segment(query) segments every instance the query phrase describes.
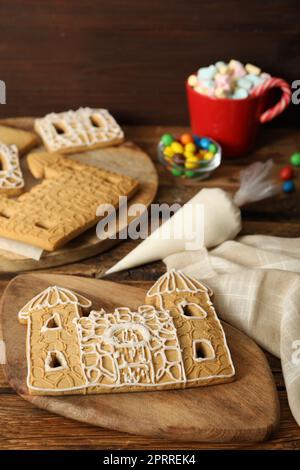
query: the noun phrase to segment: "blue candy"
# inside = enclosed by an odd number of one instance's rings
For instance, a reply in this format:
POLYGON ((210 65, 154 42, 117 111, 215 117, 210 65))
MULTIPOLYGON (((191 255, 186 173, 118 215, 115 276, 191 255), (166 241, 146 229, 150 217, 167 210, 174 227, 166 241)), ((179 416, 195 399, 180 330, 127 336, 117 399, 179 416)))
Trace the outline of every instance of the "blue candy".
POLYGON ((195 135, 193 135, 193 139, 195 144, 198 146, 200 146, 200 142, 201 138, 199 136, 195 135))
POLYGON ((292 193, 295 189, 295 185, 293 181, 292 180, 288 180, 284 182, 283 181, 282 188, 285 193, 292 193))
POLYGON ((199 140, 199 144, 198 145, 203 149, 208 149, 209 146, 211 142, 210 139, 204 137, 199 140))

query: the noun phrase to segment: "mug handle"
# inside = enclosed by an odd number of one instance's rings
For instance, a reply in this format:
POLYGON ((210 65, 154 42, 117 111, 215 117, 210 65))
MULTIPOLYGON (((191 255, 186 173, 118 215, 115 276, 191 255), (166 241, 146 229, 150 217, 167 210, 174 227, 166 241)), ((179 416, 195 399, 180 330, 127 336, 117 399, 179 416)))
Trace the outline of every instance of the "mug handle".
POLYGON ((271 108, 265 111, 260 117, 260 122, 263 123, 267 122, 271 120, 284 111, 290 103, 292 94, 291 89, 288 83, 282 79, 274 77, 270 77, 272 78, 266 80, 260 85, 255 88, 252 93, 252 96, 258 97, 259 96, 263 96, 267 90, 274 88, 280 88, 282 91, 282 96, 278 103, 271 108))

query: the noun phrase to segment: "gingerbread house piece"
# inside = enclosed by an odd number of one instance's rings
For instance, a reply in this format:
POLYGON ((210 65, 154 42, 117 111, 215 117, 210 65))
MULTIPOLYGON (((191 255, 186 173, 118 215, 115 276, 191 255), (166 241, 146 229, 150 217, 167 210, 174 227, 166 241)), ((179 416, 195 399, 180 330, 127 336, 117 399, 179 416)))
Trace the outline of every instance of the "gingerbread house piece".
POLYGON ((212 290, 193 278, 173 269, 161 277, 147 293, 146 302, 161 310, 168 311, 172 317, 178 334, 186 377, 186 386, 191 386, 230 381, 235 373, 233 364, 222 326, 211 301, 212 290))
POLYGON ((79 390, 84 389, 87 384, 86 378, 81 363, 81 353, 77 330, 75 322, 80 316, 81 311, 91 306, 91 302, 82 296, 62 287, 51 286, 40 293, 24 306, 19 312, 19 322, 27 324, 27 384, 30 392, 34 394, 47 394, 57 390, 61 392, 75 393, 79 390))
POLYGON ((0 143, 0 195, 15 196, 19 194, 23 191, 24 187, 24 180, 20 166, 18 151, 16 145, 12 145, 8 146, 4 144, 0 143))
POLYGON ((172 271, 162 276, 149 291, 146 296, 147 304, 139 307, 134 311, 126 307, 120 307, 111 312, 107 312, 103 309, 82 315, 82 309, 90 307, 90 301, 79 295, 64 288, 50 287, 26 304, 19 312, 19 320, 27 325, 28 388, 32 394, 99 393, 158 390, 191 387, 230 381, 235 373, 223 330, 210 299, 211 291, 204 285, 180 272, 172 271))
POLYGON ((52 152, 69 153, 93 149, 121 143, 124 139, 124 134, 122 130, 110 113, 105 109, 93 109, 87 107, 76 110, 71 110, 60 113, 51 113, 42 118, 35 119, 35 130, 41 137, 48 151, 52 152))

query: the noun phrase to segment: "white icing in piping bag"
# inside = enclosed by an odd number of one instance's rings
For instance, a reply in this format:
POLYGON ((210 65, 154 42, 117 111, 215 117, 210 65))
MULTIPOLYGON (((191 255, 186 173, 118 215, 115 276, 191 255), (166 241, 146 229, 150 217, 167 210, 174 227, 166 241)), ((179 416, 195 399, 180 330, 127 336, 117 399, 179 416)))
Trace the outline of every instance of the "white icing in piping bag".
POLYGON ((203 189, 199 192, 172 217, 163 224, 126 256, 105 273, 110 274, 151 262, 163 259, 172 254, 188 250, 198 249, 204 246, 208 248, 216 246, 225 241, 235 238, 241 229, 241 213, 239 207, 247 203, 264 199, 273 195, 280 191, 280 186, 271 179, 274 164, 271 159, 266 162, 255 162, 240 172, 240 187, 233 198, 222 189, 216 188, 203 189), (194 232, 204 234, 202 244, 197 240, 197 248, 192 248, 187 245, 195 237, 194 232), (202 227, 195 226, 196 215, 200 210, 200 205, 204 208, 202 227), (182 238, 173 237, 182 227, 182 220, 185 228, 182 238), (167 239, 163 233, 167 228, 170 235, 167 239))
POLYGON ((198 249, 202 246, 210 247, 215 246, 228 239, 232 239, 237 235, 241 228, 241 217, 239 208, 235 205, 231 197, 224 191, 218 188, 212 188, 210 189, 203 189, 198 193, 180 209, 169 219, 165 222, 126 256, 105 273, 109 274, 117 272, 147 263, 162 259, 171 254, 189 249, 187 246, 192 246, 192 243, 195 238, 195 233, 199 234, 203 233, 204 238, 199 247, 199 240, 197 240, 197 246, 193 249, 198 249), (204 210, 202 222, 202 227, 199 227, 199 218, 197 216, 202 207, 204 210), (166 232, 171 235, 168 238, 164 235, 166 232), (178 233, 183 233, 180 238, 177 237, 178 233), (182 222, 186 226, 182 231, 182 222))

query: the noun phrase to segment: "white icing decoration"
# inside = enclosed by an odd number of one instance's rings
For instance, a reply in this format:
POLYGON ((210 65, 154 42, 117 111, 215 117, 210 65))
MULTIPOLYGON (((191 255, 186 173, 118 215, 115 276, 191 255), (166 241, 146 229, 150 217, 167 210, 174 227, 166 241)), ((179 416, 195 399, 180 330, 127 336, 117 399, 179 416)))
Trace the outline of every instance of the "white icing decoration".
POLYGON ((60 330, 62 329, 61 319, 59 314, 58 312, 54 312, 54 314, 49 317, 46 322, 41 329, 42 334, 43 333, 47 331, 51 331, 60 330), (48 326, 51 321, 54 321, 57 326, 55 327, 50 327, 48 326))
POLYGON ((61 287, 55 286, 51 286, 46 289, 40 293, 28 302, 18 313, 19 319, 25 320, 28 318, 28 314, 35 310, 46 308, 56 307, 57 305, 76 304, 83 308, 87 308, 91 306, 91 302, 87 299, 79 294, 75 293, 68 289, 61 287))
POLYGON ((124 322, 126 323, 115 324, 110 327, 104 331, 103 336, 103 340, 109 344, 115 347, 134 347, 142 345, 144 346, 150 339, 150 334, 147 328, 141 324, 130 322, 124 322), (128 331, 133 331, 135 330, 139 331, 142 337, 143 337, 143 341, 133 340, 128 340, 128 331), (120 342, 115 335, 121 329, 124 337, 123 342, 120 342))
POLYGON ((40 119, 35 119, 35 128, 52 151, 59 151, 60 149, 85 146, 89 147, 101 142, 102 143, 110 142, 115 139, 122 139, 124 135, 120 127, 111 115, 106 109, 92 109, 87 107, 81 108, 75 111, 71 110, 60 113, 51 113, 40 119), (56 126, 63 130, 63 133, 58 133, 56 126), (92 125, 92 120, 98 124, 98 126, 92 125))
POLYGON ((206 286, 195 279, 192 278, 180 271, 179 270, 171 269, 158 279, 155 284, 151 287, 147 293, 147 297, 152 297, 156 295, 161 296, 159 295, 174 293, 180 293, 187 292, 192 293, 205 292, 209 294, 207 295, 212 295, 212 291, 206 286))
POLYGON ((15 189, 24 187, 24 181, 19 161, 18 152, 16 145, 12 145, 8 146, 4 144, 0 143, 0 159, 2 162, 3 170, 0 171, 0 194, 2 189, 15 189))
POLYGON ((194 302, 189 302, 185 300, 182 300, 177 303, 177 307, 179 310, 182 316, 188 319, 189 319, 193 318, 194 320, 198 319, 201 320, 207 317, 207 312, 199 305, 194 302), (184 307, 186 307, 187 306, 192 306, 198 310, 199 311, 199 315, 193 315, 189 316, 184 314, 184 307))
MULTIPOLYGON (((31 320, 28 314, 40 308, 70 303, 74 305, 76 314, 73 320, 80 349, 80 361, 82 370, 86 379, 84 385, 55 390, 60 392, 83 389, 98 386, 110 388, 118 388, 131 386, 152 387, 159 385, 167 385, 220 378, 228 378, 234 375, 235 371, 223 329, 210 300, 208 298, 209 310, 215 321, 220 325, 225 348, 227 352, 232 372, 228 374, 218 374, 188 379, 185 373, 182 355, 176 329, 170 312, 162 308, 159 312, 152 305, 142 305, 134 312, 125 307, 116 308, 113 313, 107 313, 103 308, 99 311, 92 310, 87 317, 80 317, 78 307, 88 308, 91 304, 89 300, 67 289, 52 286, 38 295, 24 306, 19 313, 19 318, 27 318, 27 363, 28 367, 27 384, 29 388, 46 392, 54 390, 30 385, 30 350, 31 320), (158 358, 161 365, 156 371, 153 362, 153 357, 158 358), (89 366, 86 361, 90 355, 96 360, 89 366), (167 356, 169 351, 173 352, 175 359, 170 361, 167 356), (163 382, 159 383, 161 377, 166 377, 163 382), (106 367, 107 360, 111 367, 106 367)), ((174 292, 189 293, 204 292, 211 295, 211 290, 199 282, 179 272, 172 270, 161 277, 147 293, 149 297, 157 295, 163 306, 163 295, 174 292), (179 280, 179 287, 175 283, 179 280)), ((194 360, 201 361, 206 358, 196 358, 196 343, 203 340, 212 347, 210 342, 206 339, 193 341, 194 360)), ((183 308, 184 296, 174 308, 183 308)), ((194 303, 197 307, 207 315, 200 305, 194 303)), ((187 317, 193 320, 198 317, 187 317)))
MULTIPOLYGON (((97 381, 105 379, 112 382, 105 384, 101 381, 101 386, 113 388, 131 385, 140 386, 155 386, 164 375, 167 384, 186 382, 185 374, 180 347, 177 336, 177 332, 172 318, 168 312, 157 312, 154 307, 146 305, 139 307, 137 311, 133 312, 128 308, 120 308, 111 313, 107 313, 103 310, 99 311, 92 311, 88 317, 80 318, 76 321, 83 351, 83 356, 93 354, 97 356, 97 367, 100 373, 91 385, 95 385, 97 381), (161 367, 155 372, 152 357, 160 357, 161 367), (166 354, 169 351, 173 351, 178 360, 169 361, 166 354), (113 371, 106 368, 103 361, 108 358, 113 367, 113 371), (172 371, 175 366, 179 374, 179 379, 173 375, 172 371), (89 350, 86 354, 84 349, 87 343, 89 350), (89 329, 84 328, 85 323, 89 323, 89 329), (171 347, 166 344, 171 342, 175 343, 171 347), (100 335, 95 332, 101 330, 100 335), (125 358, 129 358, 129 363, 125 358)), ((89 381, 91 375, 91 371, 95 366, 84 366, 85 373, 89 381)))

